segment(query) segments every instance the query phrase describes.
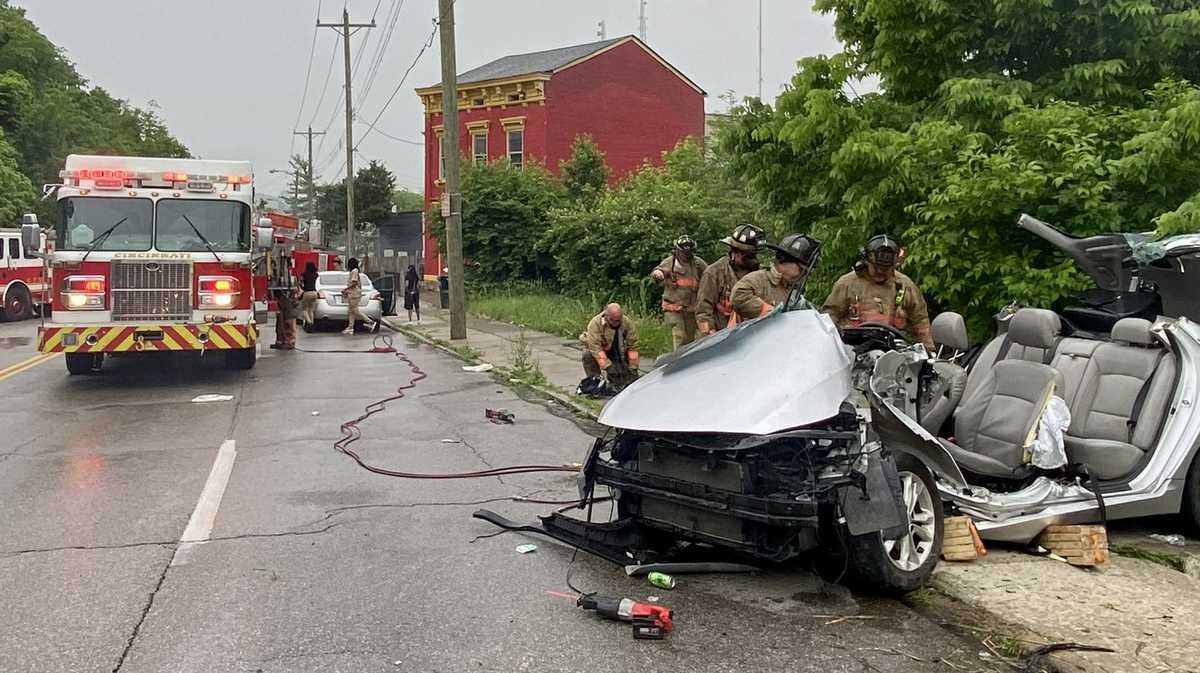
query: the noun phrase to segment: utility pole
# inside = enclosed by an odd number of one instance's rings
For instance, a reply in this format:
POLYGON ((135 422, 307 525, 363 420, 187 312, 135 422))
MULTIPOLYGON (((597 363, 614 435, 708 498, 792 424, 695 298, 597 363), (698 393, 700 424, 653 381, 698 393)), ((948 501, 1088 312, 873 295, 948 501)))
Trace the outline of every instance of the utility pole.
POLYGON ((308 161, 307 166, 307 185, 310 215, 310 221, 316 219, 317 215, 316 191, 315 186, 313 160, 313 135, 325 135, 325 132, 314 132, 310 125, 307 131, 294 131, 294 135, 303 135, 307 136, 308 161))
POLYGON ((462 237, 461 204, 459 165, 459 142, 454 14, 454 0, 439 0, 439 22, 442 80, 443 141, 442 154, 445 164, 445 193, 449 207, 445 217, 450 293, 450 339, 466 339, 465 293, 462 237))
POLYGON ((759 0, 758 5, 758 97, 761 101, 763 94, 762 88, 763 86, 763 70, 762 66, 763 50, 763 0, 759 0))
POLYGON ((647 36, 646 7, 648 0, 639 0, 640 7, 639 18, 639 37, 642 42, 646 42, 647 36))
POLYGON ((352 35, 362 28, 375 28, 374 19, 369 23, 350 23, 348 10, 344 8, 342 21, 338 23, 317 21, 317 27, 331 27, 342 36, 344 47, 345 104, 346 126, 345 138, 346 156, 346 203, 347 207, 346 238, 347 257, 354 256, 355 211, 354 205, 353 138, 353 116, 351 82, 352 77, 350 40, 352 35))
POLYGON ((602 40, 606 40, 606 24, 604 20, 600 20, 598 24, 598 29, 597 36, 602 40))

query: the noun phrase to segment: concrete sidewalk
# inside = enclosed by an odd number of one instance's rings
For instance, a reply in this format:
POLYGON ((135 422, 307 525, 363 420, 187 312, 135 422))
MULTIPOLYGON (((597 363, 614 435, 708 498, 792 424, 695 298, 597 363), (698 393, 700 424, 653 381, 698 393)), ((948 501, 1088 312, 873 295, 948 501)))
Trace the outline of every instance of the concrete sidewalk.
POLYGON ((561 337, 523 328, 509 323, 470 316, 467 321, 467 337, 465 341, 450 342, 449 310, 436 308, 436 294, 422 294, 421 320, 408 321, 402 307, 396 311, 402 315, 385 317, 385 323, 398 331, 414 334, 454 351, 464 358, 491 364, 499 368, 512 368, 525 349, 524 356, 542 372, 546 381, 540 387, 555 392, 565 400, 574 397, 573 393, 583 376, 582 361, 582 346, 577 338, 561 337))

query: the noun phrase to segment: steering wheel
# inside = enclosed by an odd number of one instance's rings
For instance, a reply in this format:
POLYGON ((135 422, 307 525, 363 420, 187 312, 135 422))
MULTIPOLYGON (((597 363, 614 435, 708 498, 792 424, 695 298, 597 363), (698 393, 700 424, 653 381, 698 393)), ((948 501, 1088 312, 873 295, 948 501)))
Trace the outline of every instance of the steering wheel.
POLYGON ((841 329, 843 342, 855 348, 856 352, 860 352, 868 350, 895 350, 896 341, 908 344, 908 339, 900 330, 889 324, 876 321, 868 321, 854 327, 849 327, 841 329))

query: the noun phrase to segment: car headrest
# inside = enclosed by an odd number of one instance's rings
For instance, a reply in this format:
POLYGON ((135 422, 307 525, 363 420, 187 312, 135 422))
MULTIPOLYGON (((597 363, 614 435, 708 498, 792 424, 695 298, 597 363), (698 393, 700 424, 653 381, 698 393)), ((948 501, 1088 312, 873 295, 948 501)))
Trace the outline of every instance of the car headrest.
POLYGON ((1112 340, 1138 345, 1153 345, 1157 343, 1151 333, 1152 322, 1144 319, 1131 317, 1118 320, 1112 329, 1111 336, 1112 340))
POLYGON ((931 328, 933 341, 937 344, 951 349, 955 351, 966 351, 970 346, 964 319, 960 314, 953 312, 942 312, 936 316, 932 322, 931 328))
POLYGON ((1057 314, 1047 309, 1022 308, 1015 313, 1011 320, 1008 333, 1012 342, 1027 347, 1043 349, 1050 349, 1055 346, 1055 342, 1061 331, 1061 322, 1057 314))

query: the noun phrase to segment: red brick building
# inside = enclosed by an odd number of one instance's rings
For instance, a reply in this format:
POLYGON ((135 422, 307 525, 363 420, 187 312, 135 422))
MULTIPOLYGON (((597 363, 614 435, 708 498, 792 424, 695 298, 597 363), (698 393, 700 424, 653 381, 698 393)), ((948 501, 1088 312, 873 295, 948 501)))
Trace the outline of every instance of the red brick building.
MULTIPOLYGON (((568 158, 577 135, 589 134, 604 153, 614 181, 639 168, 645 161, 660 162, 662 153, 688 137, 703 138, 705 132, 704 91, 633 35, 598 42, 502 58, 458 75, 460 153, 469 160, 481 162, 506 159, 519 166, 533 159, 557 173, 559 161, 568 158)), ((442 125, 442 98, 440 84, 416 90, 425 106, 425 193, 427 205, 439 201, 443 185, 441 149, 442 125)), ((437 240, 426 234, 425 275, 437 275, 442 267, 437 240)))

